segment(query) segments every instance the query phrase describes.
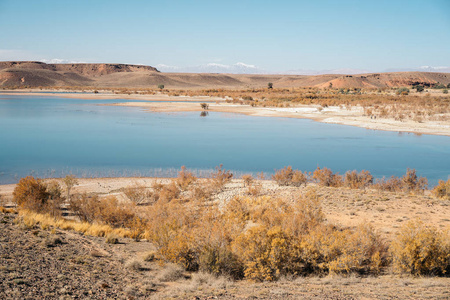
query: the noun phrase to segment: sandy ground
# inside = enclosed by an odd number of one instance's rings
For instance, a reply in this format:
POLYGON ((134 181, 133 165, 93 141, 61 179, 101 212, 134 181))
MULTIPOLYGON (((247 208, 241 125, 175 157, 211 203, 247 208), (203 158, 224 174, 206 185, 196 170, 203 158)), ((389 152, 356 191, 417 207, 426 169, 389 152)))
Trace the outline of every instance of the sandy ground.
POLYGON ((61 91, 66 93, 41 93, 37 90, 30 92, 0 92, 1 95, 10 95, 53 96, 67 98, 74 98, 90 100, 95 99, 121 99, 132 100, 165 101, 163 102, 130 102, 112 105, 122 106, 139 107, 152 112, 201 112, 202 110, 198 102, 209 102, 209 111, 235 113, 243 114, 251 116, 272 117, 282 117, 308 119, 312 119, 320 122, 354 126, 375 130, 380 130, 400 132, 409 132, 419 134, 426 134, 450 136, 450 121, 444 121, 436 122, 426 121, 421 123, 409 120, 405 121, 398 121, 391 119, 378 118, 374 119, 368 116, 364 116, 362 107, 353 107, 349 110, 335 106, 331 106, 326 108, 322 108, 318 105, 301 105, 294 107, 285 108, 265 107, 253 107, 248 105, 232 104, 226 103, 225 99, 216 97, 200 96, 191 97, 187 96, 170 96, 162 94, 151 95, 99 93, 100 94, 88 93, 75 93, 68 91, 61 91))
MULTIPOLYGON (((320 122, 354 126, 370 129, 400 132, 410 132, 420 134, 429 134, 450 136, 450 122, 432 122, 428 121, 421 123, 409 120, 405 121, 398 121, 391 119, 378 118, 374 119, 363 115, 363 107, 353 107, 349 110, 335 106, 330 106, 326 108, 322 108, 318 105, 304 105, 286 108, 264 107, 254 107, 247 105, 232 104, 221 102, 209 104, 209 111, 216 112, 238 113, 251 116, 270 117, 282 117, 306 119, 312 119, 320 122)), ((155 102, 151 103, 132 102, 111 105, 122 106, 141 107, 149 111, 156 112, 188 112, 197 111, 199 112, 203 110, 198 103, 176 102, 169 102, 161 103, 155 102)))

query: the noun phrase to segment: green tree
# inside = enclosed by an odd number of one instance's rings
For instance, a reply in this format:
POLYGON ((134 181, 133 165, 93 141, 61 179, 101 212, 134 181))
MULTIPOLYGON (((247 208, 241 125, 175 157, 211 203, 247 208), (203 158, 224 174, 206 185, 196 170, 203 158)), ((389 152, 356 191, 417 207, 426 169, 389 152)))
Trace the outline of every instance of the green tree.
POLYGON ((420 85, 416 85, 418 86, 415 86, 415 88, 417 92, 421 92, 424 91, 424 86, 420 85))
POLYGON ((272 89, 273 88, 273 84, 274 83, 270 82, 268 84, 268 89, 272 89))

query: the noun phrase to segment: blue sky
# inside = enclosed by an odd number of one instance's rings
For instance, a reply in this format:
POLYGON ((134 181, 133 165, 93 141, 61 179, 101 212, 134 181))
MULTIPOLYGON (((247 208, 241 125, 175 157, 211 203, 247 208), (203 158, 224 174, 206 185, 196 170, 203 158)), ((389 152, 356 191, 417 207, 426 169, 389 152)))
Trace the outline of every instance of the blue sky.
POLYGON ((174 1, 58 0, 0 0, 0 60, 46 60, 59 59, 84 62, 133 63, 152 65, 162 64, 183 67, 215 63, 229 65, 241 62, 272 72, 300 69, 318 70, 346 68, 379 71, 393 68, 402 69, 424 66, 450 66, 450 0, 370 0, 264 1, 250 1, 242 0, 214 1, 208 0, 174 1))

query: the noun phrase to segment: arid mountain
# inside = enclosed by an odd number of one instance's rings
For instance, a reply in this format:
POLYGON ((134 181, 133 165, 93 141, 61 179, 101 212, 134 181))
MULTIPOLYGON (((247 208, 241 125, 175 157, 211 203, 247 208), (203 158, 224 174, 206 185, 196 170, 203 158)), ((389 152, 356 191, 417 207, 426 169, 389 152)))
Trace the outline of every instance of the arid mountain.
POLYGON ((272 82, 275 87, 327 87, 331 86, 335 88, 377 88, 411 86, 415 84, 421 84, 425 86, 432 86, 438 83, 450 84, 450 73, 412 72, 379 73, 352 75, 331 74, 310 76, 304 75, 266 75, 244 74, 186 73, 161 73, 154 67, 138 65, 116 64, 48 64, 40 62, 23 61, 19 62, 0 62, 0 87, 6 88, 11 87, 44 87, 65 86, 118 87, 154 88, 161 83, 170 89, 203 88, 248 88, 267 87, 267 82, 272 82))

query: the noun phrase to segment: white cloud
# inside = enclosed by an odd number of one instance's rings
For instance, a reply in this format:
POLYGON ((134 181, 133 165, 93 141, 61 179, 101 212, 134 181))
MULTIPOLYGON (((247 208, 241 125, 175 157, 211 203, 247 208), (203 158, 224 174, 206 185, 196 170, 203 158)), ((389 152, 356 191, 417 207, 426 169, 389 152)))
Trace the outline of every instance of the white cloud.
POLYGON ((76 61, 64 59, 54 58, 52 59, 40 59, 39 61, 49 64, 61 64, 78 63, 86 63, 82 61, 76 61))
POLYGON ((197 73, 218 73, 241 74, 267 74, 268 72, 253 65, 240 62, 231 65, 221 64, 213 62, 209 63, 195 66, 182 67, 165 65, 166 64, 159 64, 154 67, 163 72, 174 72, 197 73))

